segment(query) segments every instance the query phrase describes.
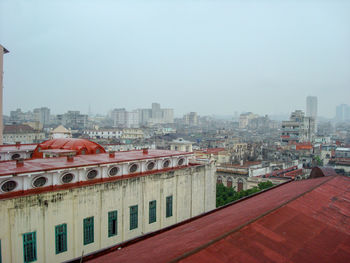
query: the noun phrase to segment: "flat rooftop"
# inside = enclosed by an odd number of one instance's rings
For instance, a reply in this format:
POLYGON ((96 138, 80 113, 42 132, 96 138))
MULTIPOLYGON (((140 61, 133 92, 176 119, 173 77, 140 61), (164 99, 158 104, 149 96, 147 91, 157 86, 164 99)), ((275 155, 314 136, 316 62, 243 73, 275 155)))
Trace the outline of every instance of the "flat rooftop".
POLYGON ((259 262, 350 262, 350 178, 341 176, 331 176, 299 181, 289 182, 208 213, 196 219, 188 220, 183 223, 154 235, 141 237, 133 243, 117 246, 114 251, 110 248, 104 253, 100 250, 98 258, 90 258, 89 262, 99 263, 126 262, 259 262))
POLYGON ((0 145, 0 153, 8 153, 22 151, 34 151, 34 150, 37 146, 37 144, 22 144, 18 145, 12 144, 14 145, 0 145))
POLYGON ((0 162, 0 176, 3 176, 15 174, 31 173, 36 172, 52 170, 72 168, 84 166, 89 166, 113 163, 134 161, 146 159, 150 159, 166 157, 192 154, 193 153, 165 150, 148 150, 147 154, 143 153, 143 150, 134 150, 132 151, 115 152, 115 157, 110 157, 108 153, 93 154, 87 155, 82 155, 74 156, 74 160, 71 162, 67 161, 67 157, 42 158, 34 159, 24 160, 24 165, 21 167, 17 167, 16 161, 8 161, 0 162))

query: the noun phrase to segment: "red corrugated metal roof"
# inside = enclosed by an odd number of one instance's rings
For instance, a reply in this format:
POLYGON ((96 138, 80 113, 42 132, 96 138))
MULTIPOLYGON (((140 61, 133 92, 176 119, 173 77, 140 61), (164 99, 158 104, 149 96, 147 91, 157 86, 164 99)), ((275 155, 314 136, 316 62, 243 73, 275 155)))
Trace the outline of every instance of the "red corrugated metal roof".
POLYGON ((211 213, 197 219, 135 243, 92 260, 90 262, 165 262, 182 260, 192 262, 350 262, 350 178, 337 176, 335 177, 325 177, 288 183, 211 213))
POLYGON ((267 215, 203 249, 185 258, 179 262, 311 262, 350 262, 350 178, 342 177, 336 177, 321 186, 267 215))

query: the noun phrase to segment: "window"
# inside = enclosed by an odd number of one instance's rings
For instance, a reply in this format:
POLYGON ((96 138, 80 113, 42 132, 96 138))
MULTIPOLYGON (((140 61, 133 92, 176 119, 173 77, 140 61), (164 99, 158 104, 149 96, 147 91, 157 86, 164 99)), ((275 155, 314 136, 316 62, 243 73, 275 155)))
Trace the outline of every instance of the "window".
POLYGON ((20 158, 20 155, 16 153, 17 154, 13 154, 11 158, 13 159, 11 160, 16 160, 20 158))
POLYGON ((15 189, 17 185, 17 183, 16 182, 11 180, 12 181, 6 181, 6 182, 2 184, 1 189, 4 192, 9 192, 15 189))
POLYGON ((149 224, 156 222, 156 200, 152 200, 154 201, 150 201, 149 204, 149 224))
POLYGON ((219 175, 217 178, 217 184, 222 184, 222 179, 219 175))
POLYGON ((108 237, 114 236, 117 235, 118 230, 117 229, 118 224, 117 223, 117 211, 112 211, 108 212, 108 237))
POLYGON ((98 174, 97 170, 90 170, 87 174, 87 178, 90 179, 94 179, 98 174))
POLYGON ((168 168, 170 164, 170 160, 165 160, 163 163, 163 168, 168 168))
POLYGON ((135 206, 131 206, 130 209, 130 230, 136 229, 138 226, 138 207, 136 204, 135 206))
POLYGON ((232 178, 228 178, 227 181, 227 186, 228 188, 232 188, 232 184, 233 184, 232 178))
POLYGON ((118 167, 114 167, 109 170, 109 174, 110 176, 114 176, 118 174, 119 170, 119 168, 118 167))
POLYGON ((47 182, 47 178, 42 176, 40 177, 39 177, 35 179, 34 178, 33 185, 35 187, 40 187, 44 186, 47 182))
POLYGON ((184 158, 180 158, 178 161, 178 165, 180 166, 184 164, 185 161, 184 158))
POLYGON ((136 164, 132 164, 131 166, 130 164, 129 171, 131 173, 133 173, 137 171, 138 167, 138 165, 136 164))
POLYGON ((147 170, 153 170, 153 169, 155 166, 155 162, 151 162, 153 161, 149 162, 148 162, 147 166, 147 170))
POLYGON ((173 198, 172 196, 168 196, 167 198, 166 196, 166 217, 171 217, 173 215, 172 206, 173 198))
POLYGON ((36 261, 37 260, 36 241, 36 232, 30 232, 32 233, 27 233, 23 234, 23 249, 24 261, 25 263, 30 262, 36 261))
POLYGON ((84 240, 84 245, 86 245, 94 242, 94 217, 88 217, 83 220, 83 224, 84 230, 83 228, 84 240))
POLYGON ((56 254, 58 254, 67 251, 67 224, 63 224, 55 226, 55 236, 56 250, 56 254))
POLYGON ((74 177, 75 176, 71 173, 67 173, 63 175, 61 179, 63 183, 68 183, 72 181, 74 177))

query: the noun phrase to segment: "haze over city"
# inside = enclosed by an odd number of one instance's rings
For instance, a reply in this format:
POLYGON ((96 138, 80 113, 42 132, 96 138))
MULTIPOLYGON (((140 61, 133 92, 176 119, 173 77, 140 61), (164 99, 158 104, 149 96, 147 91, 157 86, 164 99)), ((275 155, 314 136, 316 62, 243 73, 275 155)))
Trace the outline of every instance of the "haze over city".
POLYGON ((70 109, 88 112, 89 104, 93 113, 105 113, 111 109, 124 107, 128 109, 145 108, 156 100, 168 108, 174 108, 177 116, 193 110, 201 114, 232 115, 236 112, 251 111, 260 114, 289 114, 296 109, 305 110, 305 98, 309 95, 318 96, 319 116, 334 117, 336 105, 343 103, 349 104, 350 92, 350 2, 346 1, 40 1, 23 1, 3 0, 0 4, 0 43, 9 49, 4 66, 4 114, 18 108, 29 110, 36 107, 49 106, 53 113, 61 113, 70 109))

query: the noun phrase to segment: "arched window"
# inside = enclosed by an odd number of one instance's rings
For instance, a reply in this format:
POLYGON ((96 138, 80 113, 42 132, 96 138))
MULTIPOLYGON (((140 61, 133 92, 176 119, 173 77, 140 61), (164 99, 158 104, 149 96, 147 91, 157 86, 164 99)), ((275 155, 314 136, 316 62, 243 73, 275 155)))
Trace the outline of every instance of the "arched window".
POLYGON ((217 184, 222 184, 222 178, 223 177, 219 176, 217 178, 217 184))
POLYGON ((240 177, 237 182, 237 191, 239 192, 243 190, 243 181, 240 177))
POLYGON ((227 187, 232 188, 232 179, 230 176, 227 180, 227 187))

